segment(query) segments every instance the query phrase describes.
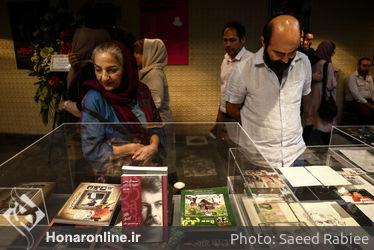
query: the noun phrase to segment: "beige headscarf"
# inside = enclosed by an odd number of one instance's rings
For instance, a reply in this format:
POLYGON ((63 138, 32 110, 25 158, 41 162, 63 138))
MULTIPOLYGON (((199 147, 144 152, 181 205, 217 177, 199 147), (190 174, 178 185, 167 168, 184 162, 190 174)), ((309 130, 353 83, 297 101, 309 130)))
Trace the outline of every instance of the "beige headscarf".
POLYGON ((152 69, 162 69, 167 65, 168 57, 165 45, 164 44, 161 39, 144 39, 143 52, 142 64, 142 68, 139 71, 139 78, 142 79, 144 75, 145 75, 152 69))

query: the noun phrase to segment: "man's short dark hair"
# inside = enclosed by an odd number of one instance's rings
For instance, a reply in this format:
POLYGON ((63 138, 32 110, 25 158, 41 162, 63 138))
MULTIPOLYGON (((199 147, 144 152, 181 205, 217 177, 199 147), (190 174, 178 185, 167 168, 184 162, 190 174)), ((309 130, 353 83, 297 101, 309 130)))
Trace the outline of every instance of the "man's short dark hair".
POLYGON ((363 60, 366 60, 371 62, 371 59, 367 57, 363 57, 359 59, 358 64, 359 66, 363 60))
POLYGON ((304 36, 305 38, 306 34, 314 34, 311 30, 307 29, 304 29, 304 36))
MULTIPOLYGON (((265 25, 263 29, 263 33, 262 35, 264 38, 264 42, 266 46, 269 45, 269 44, 274 26, 272 20, 281 15, 277 15, 268 20, 265 25)), ((286 14, 280 14, 283 15, 287 15, 292 16, 298 21, 299 25, 299 31, 301 36, 301 24, 300 20, 298 16, 292 13, 288 13, 286 14)), ((306 34, 304 30, 304 35, 306 34)))
POLYGON ((161 191, 162 189, 162 180, 160 176, 145 176, 141 178, 141 187, 142 191, 146 191, 152 193, 157 193, 161 191))
POLYGON ((222 30, 222 36, 224 33, 225 29, 229 28, 231 29, 235 29, 238 37, 241 39, 246 35, 245 27, 240 23, 236 21, 234 21, 226 23, 222 30))

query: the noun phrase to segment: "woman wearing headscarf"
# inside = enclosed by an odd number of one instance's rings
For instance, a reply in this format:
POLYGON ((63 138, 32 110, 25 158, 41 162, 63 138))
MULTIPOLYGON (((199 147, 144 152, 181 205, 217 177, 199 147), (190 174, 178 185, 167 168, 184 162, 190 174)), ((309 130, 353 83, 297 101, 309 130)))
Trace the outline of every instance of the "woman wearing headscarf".
MULTIPOLYGON (((84 82, 83 87, 86 93, 82 103, 83 110, 81 119, 83 123, 92 122, 106 122, 117 123, 121 122, 126 124, 107 125, 99 124, 83 124, 82 143, 84 155, 89 161, 106 162, 111 159, 120 158, 126 156, 131 156, 132 160, 147 162, 159 151, 159 146, 164 144, 164 133, 162 129, 156 127, 150 128, 145 124, 138 123, 153 122, 161 122, 161 119, 153 101, 151 94, 147 86, 139 82, 136 67, 135 60, 129 52, 120 42, 114 41, 101 43, 93 51, 92 56, 96 78, 97 79, 84 82), (128 123, 133 121, 133 125, 128 123)), ((96 171, 105 172, 105 169, 96 169, 96 171)))
POLYGON ((331 121, 324 120, 320 117, 318 111, 322 100, 323 90, 326 94, 326 100, 332 95, 336 101, 336 89, 337 83, 335 78, 333 65, 330 58, 333 56, 335 49, 335 44, 329 40, 325 40, 319 44, 315 54, 315 62, 312 66, 313 79, 311 89, 311 93, 308 95, 303 97, 303 113, 304 127, 303 138, 307 144, 314 127, 323 142, 323 144, 328 145, 330 140, 330 133, 333 125, 336 125, 336 117, 331 121), (323 69, 326 62, 327 64, 327 71, 325 76, 323 70, 323 69), (323 89, 323 80, 326 76, 326 89, 323 89))
POLYGON ((167 65, 168 57, 165 45, 160 39, 143 39, 137 41, 134 45, 134 56, 137 62, 137 65, 139 69, 139 77, 140 81, 146 84, 149 88, 152 94, 153 99, 158 110, 159 110, 162 121, 167 122, 172 122, 172 115, 169 107, 170 97, 169 99, 168 83, 163 69, 167 65))
POLYGON ((101 17, 96 15, 99 9, 92 6, 87 9, 84 15, 84 25, 81 27, 75 30, 71 46, 72 46, 72 53, 69 54, 69 59, 71 66, 67 76, 67 100, 60 102, 59 107, 60 111, 64 110, 73 115, 66 117, 67 121, 79 121, 81 111, 82 91, 82 85, 85 80, 94 79, 93 64, 92 65, 91 55, 94 48, 102 42, 110 40, 111 37, 107 30, 102 25, 103 21, 101 17))

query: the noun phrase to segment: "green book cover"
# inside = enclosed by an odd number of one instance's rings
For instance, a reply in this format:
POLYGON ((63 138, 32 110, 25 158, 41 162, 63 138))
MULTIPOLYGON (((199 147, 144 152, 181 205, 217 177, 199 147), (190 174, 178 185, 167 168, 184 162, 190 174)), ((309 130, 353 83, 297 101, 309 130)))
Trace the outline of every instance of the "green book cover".
POLYGON ((210 188, 187 190, 182 190, 181 195, 181 226, 235 226, 236 224, 230 202, 228 193, 226 187, 219 187, 215 188, 210 188))

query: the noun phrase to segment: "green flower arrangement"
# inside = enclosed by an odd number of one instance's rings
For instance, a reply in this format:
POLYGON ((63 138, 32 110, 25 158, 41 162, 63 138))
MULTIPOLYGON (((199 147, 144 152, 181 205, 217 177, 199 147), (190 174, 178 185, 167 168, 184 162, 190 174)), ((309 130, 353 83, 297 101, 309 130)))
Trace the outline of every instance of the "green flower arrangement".
POLYGON ((51 58, 52 55, 61 53, 60 49, 61 45, 61 41, 57 41, 54 43, 46 44, 40 43, 36 43, 31 46, 33 53, 31 60, 33 67, 30 76, 36 76, 39 80, 33 84, 38 85, 34 98, 37 103, 40 103, 40 112, 44 125, 48 124, 49 117, 54 114, 58 116, 56 117, 58 124, 61 120, 61 114, 57 112, 59 103, 66 94, 66 73, 58 72, 50 72, 51 58))
MULTIPOLYGON (((68 9, 65 2, 63 1, 55 6, 50 6, 48 11, 42 16, 33 34, 35 40, 31 44, 32 53, 31 62, 31 71, 30 76, 34 76, 38 79, 34 84, 38 86, 34 97, 35 102, 40 103, 40 113, 44 124, 47 125, 50 117, 54 116, 54 126, 63 122, 63 112, 58 112, 58 104, 67 95, 67 86, 66 82, 67 72, 51 72, 50 69, 52 55, 57 54, 67 54, 71 53, 71 42, 73 32, 78 25, 73 15, 68 9)), ((31 51, 24 50, 29 53, 31 51)))

